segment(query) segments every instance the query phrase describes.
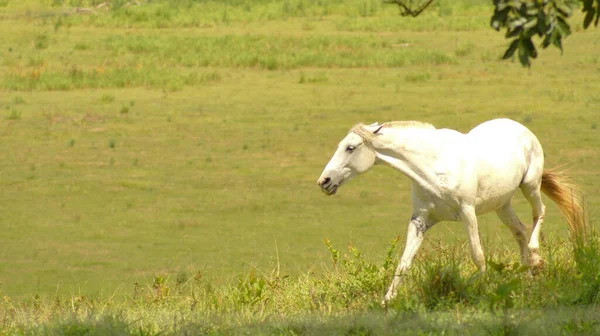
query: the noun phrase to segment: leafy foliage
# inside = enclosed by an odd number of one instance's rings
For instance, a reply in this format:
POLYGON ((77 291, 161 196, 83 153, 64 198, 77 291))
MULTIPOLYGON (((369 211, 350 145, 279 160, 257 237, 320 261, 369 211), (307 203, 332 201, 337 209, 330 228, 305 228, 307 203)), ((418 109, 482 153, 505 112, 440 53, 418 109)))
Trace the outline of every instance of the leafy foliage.
POLYGON ((596 27, 600 20, 600 0, 580 0, 583 6, 582 12, 586 13, 583 23, 584 28, 587 29, 593 20, 596 27))
POLYGON ((435 260, 425 260, 419 269, 420 271, 417 278, 421 284, 419 292, 419 299, 428 310, 432 310, 448 308, 452 309, 455 305, 476 305, 485 295, 485 288, 482 275, 477 270, 471 273, 466 275, 461 272, 461 263, 460 252, 456 249, 452 249, 435 260))
MULTIPOLYGON (((491 20, 491 27, 497 31, 506 28, 506 38, 513 39, 502 58, 507 59, 512 58, 516 51, 520 63, 524 66, 531 67, 531 59, 537 58, 538 52, 531 38, 537 35, 542 39, 541 46, 543 48, 553 45, 563 51, 562 40, 572 33, 567 20, 571 15, 575 6, 581 4, 582 10, 586 14, 582 25, 586 30, 593 21, 596 27, 600 21, 600 0, 493 0, 494 10, 491 20)), ((394 0, 386 3, 395 3, 399 5, 403 16, 410 15, 414 17, 420 14, 431 2, 428 2, 417 10, 413 12, 406 10, 408 1, 394 0)))
POLYGON ((580 280, 579 293, 575 301, 578 304, 596 304, 600 303, 600 258, 598 258, 600 251, 600 240, 596 239, 591 239, 586 241, 579 241, 574 250, 574 257, 577 267, 577 276, 580 280))
POLYGON ((502 58, 505 59, 512 58, 516 51, 521 65, 529 67, 532 59, 537 58, 538 53, 532 39, 536 35, 542 39, 541 46, 543 48, 553 45, 563 51, 562 40, 571 34, 571 29, 567 19, 572 15, 574 7, 579 3, 583 6, 582 11, 586 13, 583 23, 584 30, 588 28, 593 20, 596 27, 600 20, 600 0, 494 0, 494 11, 491 21, 492 28, 498 31, 506 27, 506 38, 513 38, 502 58))
POLYGON ((538 53, 532 39, 536 35, 543 39, 541 46, 545 48, 552 44, 562 51, 562 39, 571 34, 571 30, 569 25, 566 20, 572 13, 571 4, 553 0, 531 1, 494 0, 495 9, 491 21, 491 25, 494 29, 499 30, 506 27, 506 38, 514 38, 503 56, 503 59, 512 58, 517 50, 519 60, 523 66, 531 66, 531 58, 537 58, 538 53))

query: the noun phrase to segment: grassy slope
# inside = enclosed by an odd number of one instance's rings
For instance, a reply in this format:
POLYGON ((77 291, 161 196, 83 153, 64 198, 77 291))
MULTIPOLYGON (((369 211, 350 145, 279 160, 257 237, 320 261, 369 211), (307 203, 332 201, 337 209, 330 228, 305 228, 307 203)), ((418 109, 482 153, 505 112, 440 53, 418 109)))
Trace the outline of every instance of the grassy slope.
POLYGON ((397 300, 384 309, 379 304, 381 294, 393 271, 394 244, 390 244, 382 264, 371 263, 352 245, 345 252, 329 246, 335 265, 321 275, 309 272, 297 277, 282 276, 275 271, 269 274, 251 273, 229 285, 215 287, 200 275, 170 279, 156 277, 151 285, 136 287, 126 295, 94 296, 74 295, 70 297, 35 297, 28 301, 14 301, 5 296, 0 303, 0 330, 3 334, 48 335, 152 335, 156 334, 177 335, 201 334, 214 335, 312 335, 335 334, 369 335, 409 334, 480 335, 528 334, 535 331, 548 335, 595 335, 599 332, 598 297, 600 262, 599 258, 600 241, 596 235, 573 251, 569 242, 556 237, 547 240, 553 248, 544 250, 545 267, 533 274, 516 263, 504 263, 517 255, 497 250, 490 257, 490 270, 482 275, 473 271, 470 262, 459 247, 436 242, 434 247, 438 253, 434 261, 421 255, 402 286, 397 300))
MULTIPOLYGON (((590 52, 600 41, 597 30, 576 33, 566 41, 563 57, 555 50, 544 51, 530 71, 514 63, 497 61, 507 43, 486 26, 490 9, 453 7, 444 2, 416 21, 397 17, 395 8, 373 4, 365 13, 362 2, 337 3, 326 10, 314 3, 303 11, 269 2, 251 7, 221 7, 215 2, 188 10, 159 5, 89 15, 59 16, 67 7, 46 8, 32 1, 2 7, 1 33, 0 156, 0 225, 3 233, 0 254, 0 281, 5 295, 28 298, 35 293, 113 293, 119 288, 130 289, 133 282, 148 282, 155 273, 191 275, 198 270, 219 284, 255 266, 270 270, 278 253, 283 271, 296 275, 318 265, 327 253, 321 242, 325 236, 340 244, 351 240, 375 260, 382 259, 386 242, 404 232, 405 221, 410 215, 407 180, 398 174, 382 167, 348 185, 334 198, 324 198, 313 184, 337 142, 355 122, 415 119, 465 131, 484 120, 504 115, 526 123, 543 142, 549 164, 571 161, 572 173, 586 189, 591 211, 599 205, 598 192, 599 136, 598 56, 590 52)), ((480 218, 484 240, 497 247, 515 247, 507 230, 491 215, 480 218)), ((454 240, 453 233, 463 238, 461 225, 448 223, 433 229, 431 236, 454 240)), ((545 232, 567 232, 555 208, 550 206, 545 232)), ((520 197, 515 202, 524 221, 530 216, 528 208, 520 197)))

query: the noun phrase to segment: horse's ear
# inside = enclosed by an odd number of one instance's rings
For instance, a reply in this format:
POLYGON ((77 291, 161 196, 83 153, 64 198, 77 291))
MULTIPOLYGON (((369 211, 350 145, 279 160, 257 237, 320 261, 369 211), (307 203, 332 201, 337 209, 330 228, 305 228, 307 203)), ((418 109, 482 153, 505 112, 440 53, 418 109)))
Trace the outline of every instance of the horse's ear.
POLYGON ((377 135, 381 129, 382 129, 383 125, 379 125, 379 127, 372 133, 376 135, 377 135))

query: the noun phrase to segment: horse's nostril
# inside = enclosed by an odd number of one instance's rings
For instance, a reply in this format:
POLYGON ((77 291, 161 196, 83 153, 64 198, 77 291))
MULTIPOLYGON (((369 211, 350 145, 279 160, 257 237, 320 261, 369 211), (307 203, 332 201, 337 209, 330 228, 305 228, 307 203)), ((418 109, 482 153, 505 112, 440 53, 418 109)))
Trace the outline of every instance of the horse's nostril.
POLYGON ((328 177, 324 179, 321 185, 325 185, 329 183, 331 180, 332 179, 328 177))

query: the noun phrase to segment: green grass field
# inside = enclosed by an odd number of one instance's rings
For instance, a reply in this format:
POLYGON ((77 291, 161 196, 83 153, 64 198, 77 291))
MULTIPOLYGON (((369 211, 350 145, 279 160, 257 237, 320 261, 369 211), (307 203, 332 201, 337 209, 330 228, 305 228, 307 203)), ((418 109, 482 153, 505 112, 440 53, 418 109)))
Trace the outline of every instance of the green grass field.
MULTIPOLYGON (((0 292, 11 302, 31 302, 34 297, 109 297, 133 292, 135 284, 152 284, 158 274, 172 281, 198 276, 213 286, 227 286, 254 269, 268 275, 275 269, 294 278, 310 273, 327 274, 331 256, 322 240, 328 238, 338 247, 350 242, 376 264, 382 264, 390 240, 401 237, 398 249, 402 248, 406 223, 410 217, 409 179, 388 168, 378 168, 344 186, 335 197, 324 197, 315 185, 318 175, 349 128, 360 121, 419 120, 466 132, 482 121, 505 116, 526 124, 542 141, 548 166, 568 163, 572 177, 583 186, 592 223, 600 204, 600 83, 597 79, 600 72, 600 29, 582 30, 580 15, 571 20, 575 33, 564 42, 565 51, 545 49, 529 70, 515 62, 498 60, 509 42, 488 26, 492 2, 439 0, 419 18, 399 17, 397 8, 374 0, 198 1, 164 1, 129 5, 121 0, 97 9, 101 1, 4 1, 0 1, 0 292), (76 6, 93 9, 76 12, 76 6)), ((481 236, 489 251, 516 253, 516 243, 494 214, 480 217, 481 236)), ((441 223, 428 234, 428 241, 440 241, 449 249, 457 247, 467 273, 476 269, 469 263, 463 227, 458 223, 441 223)), ((567 225, 549 200, 544 232, 548 236, 567 237, 567 225)), ((420 254, 423 260, 436 260, 440 243, 427 243, 420 254)), ((514 201, 521 219, 528 223, 530 209, 520 194, 514 201)), ((518 261, 515 253, 506 262, 518 261)))

